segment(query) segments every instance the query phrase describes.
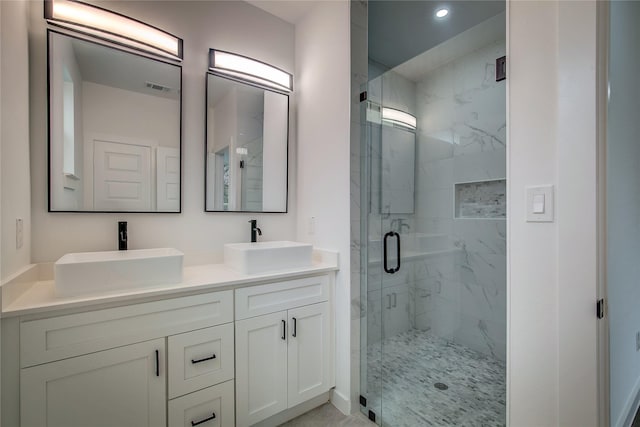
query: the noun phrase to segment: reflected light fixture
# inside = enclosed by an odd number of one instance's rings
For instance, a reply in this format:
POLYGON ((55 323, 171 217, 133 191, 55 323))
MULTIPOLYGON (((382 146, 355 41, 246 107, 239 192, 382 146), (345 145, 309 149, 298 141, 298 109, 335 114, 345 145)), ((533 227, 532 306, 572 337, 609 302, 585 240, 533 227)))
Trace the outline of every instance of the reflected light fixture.
POLYGON ((449 10, 446 8, 440 8, 436 10, 435 14, 436 18, 442 19, 443 18, 449 15, 449 10))
POLYGON ((209 56, 209 70, 223 75, 275 89, 280 91, 289 92, 293 91, 293 76, 289 73, 265 63, 243 56, 219 50, 210 49, 209 56))
POLYGON ((417 121, 416 117, 410 114, 403 111, 391 108, 386 107, 382 107, 382 120, 390 123, 399 125, 415 130, 417 126, 417 121))
POLYGON ((152 26, 120 14, 75 0, 44 0, 44 17, 51 24, 74 30, 136 49, 179 60, 183 59, 183 42, 180 38, 152 26))

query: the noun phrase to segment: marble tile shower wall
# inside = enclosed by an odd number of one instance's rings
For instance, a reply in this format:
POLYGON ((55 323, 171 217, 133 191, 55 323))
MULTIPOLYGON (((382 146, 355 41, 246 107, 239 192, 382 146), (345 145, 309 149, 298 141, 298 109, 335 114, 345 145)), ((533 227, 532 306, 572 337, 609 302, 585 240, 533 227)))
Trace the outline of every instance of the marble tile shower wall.
POLYGON ((502 219, 455 219, 454 187, 456 183, 503 179, 506 175, 506 144, 505 82, 495 82, 495 59, 505 54, 505 44, 503 39, 431 71, 417 85, 418 155, 416 187, 416 231, 425 234, 450 236, 451 253, 431 257, 419 262, 415 269, 415 326, 420 329, 430 329, 434 334, 504 360, 506 355, 506 222, 502 219))

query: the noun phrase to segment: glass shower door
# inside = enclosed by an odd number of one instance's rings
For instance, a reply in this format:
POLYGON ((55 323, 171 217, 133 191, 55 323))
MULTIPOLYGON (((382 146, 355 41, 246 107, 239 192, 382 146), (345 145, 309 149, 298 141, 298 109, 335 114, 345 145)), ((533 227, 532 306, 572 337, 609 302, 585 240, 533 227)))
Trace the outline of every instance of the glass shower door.
POLYGON ((506 95, 505 82, 496 77, 496 62, 505 55, 504 14, 499 14, 369 81, 366 99, 361 104, 362 129, 361 154, 361 297, 367 301, 361 323, 361 411, 382 426, 505 425, 506 411, 506 95))

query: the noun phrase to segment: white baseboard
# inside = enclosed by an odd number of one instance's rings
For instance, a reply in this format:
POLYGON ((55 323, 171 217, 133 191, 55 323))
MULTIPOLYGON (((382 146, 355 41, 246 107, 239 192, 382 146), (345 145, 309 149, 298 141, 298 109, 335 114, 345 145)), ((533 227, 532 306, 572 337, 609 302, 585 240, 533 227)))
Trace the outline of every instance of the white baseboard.
POLYGON ((638 378, 626 402, 615 423, 615 427, 631 427, 634 417, 640 406, 640 378, 638 378))
POLYGON ((252 426, 255 427, 276 427, 311 410, 328 402, 330 398, 330 392, 326 392, 301 404, 274 415, 252 426))
POLYGON ((331 393, 331 403, 341 412, 346 415, 351 415, 351 405, 350 400, 339 392, 333 389, 331 393))

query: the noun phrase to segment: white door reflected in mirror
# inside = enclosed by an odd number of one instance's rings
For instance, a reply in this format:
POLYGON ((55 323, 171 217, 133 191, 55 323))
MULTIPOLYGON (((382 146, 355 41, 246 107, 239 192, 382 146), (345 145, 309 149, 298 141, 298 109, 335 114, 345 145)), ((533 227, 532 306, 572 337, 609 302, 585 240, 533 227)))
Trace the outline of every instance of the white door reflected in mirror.
POLYGON ((272 91, 212 74, 207 74, 207 144, 206 211, 283 212, 287 212, 287 155, 288 133, 288 95, 272 91))

